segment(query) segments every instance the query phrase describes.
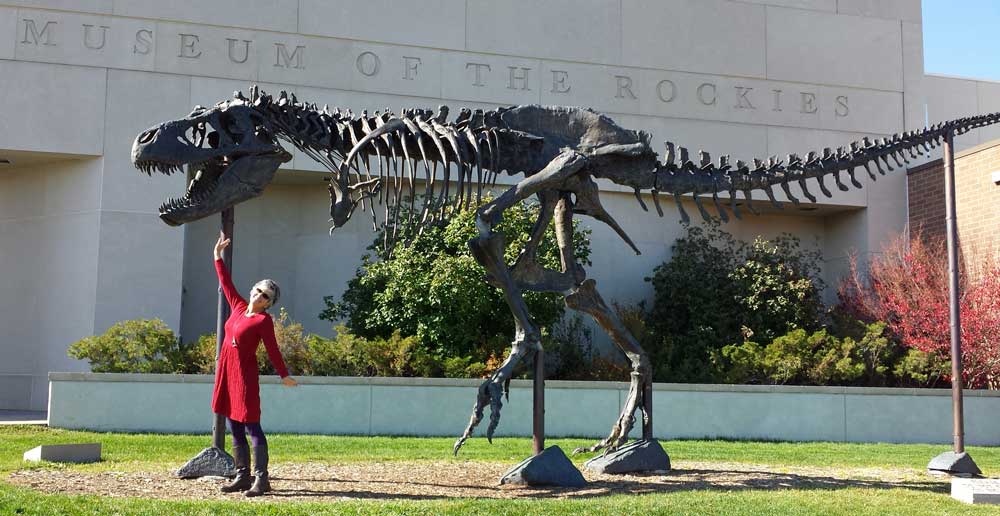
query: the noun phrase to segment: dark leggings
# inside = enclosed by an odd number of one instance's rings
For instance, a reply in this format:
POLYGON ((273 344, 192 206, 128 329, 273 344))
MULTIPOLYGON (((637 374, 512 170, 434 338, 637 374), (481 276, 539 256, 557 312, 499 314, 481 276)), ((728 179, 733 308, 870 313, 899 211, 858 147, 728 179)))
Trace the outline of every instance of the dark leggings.
POLYGON ((253 446, 256 447, 267 444, 267 440, 259 422, 249 423, 244 423, 228 419, 229 424, 232 435, 233 446, 238 446, 247 447, 246 433, 249 432, 253 446))

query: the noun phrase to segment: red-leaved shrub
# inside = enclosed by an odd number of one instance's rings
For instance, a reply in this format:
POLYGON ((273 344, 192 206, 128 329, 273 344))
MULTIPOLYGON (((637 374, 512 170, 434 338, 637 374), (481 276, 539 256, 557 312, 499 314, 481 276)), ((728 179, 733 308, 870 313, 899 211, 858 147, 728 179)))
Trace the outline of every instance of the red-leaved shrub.
MULTIPOLYGON (((855 259, 851 260, 851 273, 838 287, 840 308, 862 320, 887 322, 890 329, 903 345, 950 359, 950 332, 947 252, 944 242, 928 243, 917 234, 910 239, 899 237, 889 242, 881 254, 874 257, 869 264, 867 277, 861 272, 855 259)), ((969 388, 1000 389, 1000 264, 995 260, 988 260, 973 271, 960 270, 960 314, 964 385, 969 388)))

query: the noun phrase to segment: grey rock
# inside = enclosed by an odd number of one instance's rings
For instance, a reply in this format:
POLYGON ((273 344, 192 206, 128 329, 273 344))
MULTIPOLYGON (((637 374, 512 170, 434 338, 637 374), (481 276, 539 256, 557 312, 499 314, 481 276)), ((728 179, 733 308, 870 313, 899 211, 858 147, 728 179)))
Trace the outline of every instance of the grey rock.
POLYGON ((558 446, 551 446, 540 453, 523 461, 509 470, 501 479, 500 484, 515 484, 537 486, 582 487, 586 485, 586 481, 581 473, 558 446))
POLYGON ((209 476, 216 476, 231 477, 235 476, 235 466, 234 459, 224 450, 214 447, 210 447, 203 450, 197 455, 176 471, 176 476, 180 478, 195 478, 209 476))
POLYGON ((26 461, 36 462, 41 461, 60 462, 83 463, 97 462, 101 460, 101 443, 87 443, 84 444, 42 445, 28 451, 23 454, 23 459, 26 461))
POLYGON ((981 471, 971 457, 966 453, 956 453, 952 450, 938 455, 929 462, 927 469, 933 471, 938 471, 956 475, 982 475, 981 471))
POLYGON ((654 440, 638 440, 624 446, 615 451, 591 459, 584 464, 588 470, 598 473, 619 474, 639 472, 666 471, 671 469, 670 459, 658 441, 654 440))

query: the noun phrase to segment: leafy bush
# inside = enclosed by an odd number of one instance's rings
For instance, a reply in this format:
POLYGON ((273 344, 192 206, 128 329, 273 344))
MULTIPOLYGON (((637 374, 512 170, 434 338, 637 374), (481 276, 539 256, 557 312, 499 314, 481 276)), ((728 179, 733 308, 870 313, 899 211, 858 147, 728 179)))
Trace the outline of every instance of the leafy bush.
MULTIPOLYGON (((339 302, 331 296, 324 298, 326 308, 319 317, 331 321, 343 320, 351 334, 368 339, 389 339, 395 332, 416 337, 428 353, 439 358, 469 357, 469 363, 485 362, 495 349, 497 335, 508 342, 513 338, 514 322, 500 290, 483 281, 484 271, 472 256, 467 242, 478 235, 475 225, 475 209, 456 213, 447 225, 432 225, 416 236, 408 246, 396 246, 390 254, 380 250, 384 235, 379 233, 370 249, 377 255, 367 255, 339 302)), ((536 205, 521 203, 506 211, 498 228, 508 243, 505 259, 512 264, 518 253, 527 243, 531 228, 540 212, 536 205)), ((565 309, 561 294, 525 292, 524 297, 535 322, 542 327, 549 327, 561 319, 565 309)), ((538 250, 538 262, 548 268, 559 269, 560 263, 554 231, 550 225, 538 250)), ((589 264, 589 230, 576 230, 573 250, 579 263, 589 264)), ((412 228, 403 228, 402 235, 413 234, 412 228)), ((453 361, 449 367, 453 372, 458 363, 453 361)))
POLYGON ((72 344, 68 350, 69 357, 89 361, 92 372, 129 373, 192 373, 197 371, 190 358, 190 346, 183 346, 162 320, 129 320, 118 322, 101 335, 84 338, 72 344))
MULTIPOLYGON (((941 376, 950 377, 950 371, 942 372, 939 365, 950 360, 950 343, 949 298, 946 249, 943 242, 929 243, 918 234, 909 239, 901 236, 891 241, 869 264, 867 277, 861 274, 856 260, 852 262, 851 276, 839 287, 840 309, 865 320, 884 320, 893 334, 904 346, 921 351, 926 355, 910 354, 901 368, 909 380, 933 383, 941 376)), ((970 388, 1000 388, 1000 264, 988 260, 978 271, 961 271, 959 304, 964 385, 970 388)))
POLYGON ((649 336, 641 340, 651 357, 656 381, 705 383, 724 380, 725 375, 711 359, 713 353, 726 345, 750 339, 768 342, 794 329, 818 330, 823 307, 819 296, 824 285, 818 276, 821 256, 818 251, 802 250, 797 239, 789 235, 783 235, 772 241, 757 239, 750 244, 738 241, 720 229, 718 221, 701 227, 686 225, 686 235, 674 242, 671 260, 655 268, 651 280, 654 290, 653 304, 646 317, 649 336))
POLYGON ((713 361, 727 383, 751 383, 817 385, 872 385, 883 382, 889 371, 888 358, 891 345, 885 335, 885 323, 874 323, 865 327, 865 333, 859 341, 851 337, 839 338, 824 329, 811 333, 799 328, 776 338, 769 344, 765 346, 749 341, 739 344, 728 345, 713 353, 713 361))

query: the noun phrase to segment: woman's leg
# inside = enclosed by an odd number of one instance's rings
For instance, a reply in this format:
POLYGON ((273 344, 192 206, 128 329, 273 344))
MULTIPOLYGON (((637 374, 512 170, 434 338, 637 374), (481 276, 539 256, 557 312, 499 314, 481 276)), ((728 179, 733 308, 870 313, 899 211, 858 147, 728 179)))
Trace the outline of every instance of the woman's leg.
POLYGON ((251 487, 252 481, 250 474, 250 457, 248 445, 246 437, 246 429, 243 423, 229 419, 229 424, 232 436, 233 447, 232 445, 236 475, 233 481, 221 488, 221 492, 230 492, 245 491, 251 487))
POLYGON ((232 442, 234 448, 238 447, 247 448, 248 445, 246 435, 246 431, 247 427, 244 423, 228 419, 228 421, 232 436, 232 442))
POLYGON ((249 497, 259 496, 271 490, 269 479, 268 466, 269 460, 267 440, 259 423, 246 423, 246 430, 250 433, 252 442, 253 458, 254 482, 252 487, 244 494, 249 497))

